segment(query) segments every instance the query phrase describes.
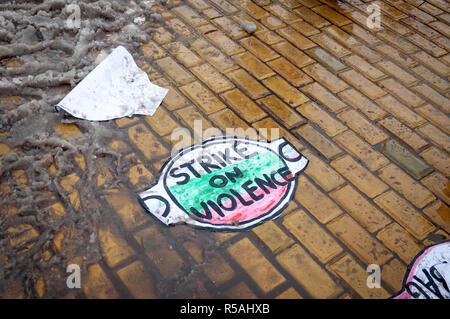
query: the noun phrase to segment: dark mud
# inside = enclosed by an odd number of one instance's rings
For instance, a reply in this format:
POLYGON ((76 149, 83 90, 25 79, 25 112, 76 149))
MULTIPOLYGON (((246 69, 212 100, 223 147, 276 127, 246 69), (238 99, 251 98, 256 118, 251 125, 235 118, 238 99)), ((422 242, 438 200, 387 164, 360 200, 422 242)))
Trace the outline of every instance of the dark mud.
MULTIPOLYGON (((123 181, 124 173, 131 163, 108 145, 112 139, 121 139, 122 134, 112 122, 91 122, 77 119, 55 111, 54 106, 116 46, 123 45, 133 54, 140 45, 150 40, 153 23, 160 20, 162 16, 151 9, 151 2, 166 5, 165 1, 110 1, 96 0, 77 1, 81 17, 79 26, 72 20, 74 11, 66 9, 73 1, 66 0, 28 1, 11 0, 0 3, 0 143, 7 145, 12 149, 0 158, 0 296, 19 285, 27 298, 38 297, 38 280, 45 281, 45 297, 61 297, 67 294, 65 265, 77 256, 83 256, 83 267, 102 258, 96 234, 104 212, 98 202, 100 197, 95 178, 98 172, 97 162, 99 158, 112 168, 112 178, 105 187, 114 187, 123 181), (69 192, 60 185, 61 178, 77 170, 80 178, 73 186, 79 193, 81 199, 76 211, 71 204, 72 199, 69 192), (75 124, 82 133, 70 138, 63 138, 54 130, 55 124, 75 124), (56 215, 54 210, 45 208, 56 201, 61 202, 65 210, 65 216, 56 215), (81 171, 74 159, 84 155, 85 169, 81 171), (63 233, 60 251, 54 248, 54 239, 63 233), (50 174, 49 165, 54 165, 54 171, 50 174), (18 241, 23 236, 26 241, 18 241)), ((167 287, 160 287, 162 296, 168 296, 167 287)), ((172 281, 180 283, 177 277, 172 281)))

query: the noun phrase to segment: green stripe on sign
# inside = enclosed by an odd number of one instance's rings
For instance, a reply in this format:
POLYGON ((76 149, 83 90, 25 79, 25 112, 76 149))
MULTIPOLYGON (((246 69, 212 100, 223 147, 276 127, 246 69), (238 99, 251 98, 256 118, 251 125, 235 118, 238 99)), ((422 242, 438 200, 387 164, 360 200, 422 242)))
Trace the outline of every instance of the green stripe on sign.
POLYGON ((280 158, 271 151, 259 154, 249 159, 236 163, 231 164, 225 168, 219 169, 207 174, 202 175, 200 178, 193 178, 187 183, 183 185, 174 185, 169 188, 172 193, 179 202, 185 208, 193 207, 200 211, 204 210, 200 205, 201 201, 216 200, 217 196, 232 189, 242 194, 241 184, 248 180, 252 180, 257 177, 263 178, 263 174, 269 174, 284 166, 280 158), (221 188, 212 187, 209 183, 210 178, 217 175, 225 175, 226 172, 234 172, 234 167, 238 167, 242 171, 243 175, 240 182, 233 183, 229 181, 225 187, 221 188))

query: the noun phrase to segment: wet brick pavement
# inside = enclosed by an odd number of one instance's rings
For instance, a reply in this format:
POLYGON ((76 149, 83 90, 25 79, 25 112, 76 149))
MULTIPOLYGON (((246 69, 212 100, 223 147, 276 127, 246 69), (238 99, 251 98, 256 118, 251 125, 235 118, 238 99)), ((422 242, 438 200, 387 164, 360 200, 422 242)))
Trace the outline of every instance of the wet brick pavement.
MULTIPOLYGON (((136 164, 127 171, 130 192, 112 188, 103 190, 106 216, 97 234, 104 258, 99 262, 88 266, 88 273, 83 273, 82 288, 60 297, 94 298, 141 297, 312 298, 386 298, 400 290, 406 267, 422 248, 450 236, 449 156, 450 148, 449 94, 450 56, 449 4, 444 0, 396 0, 378 1, 382 14, 380 28, 370 29, 367 25, 367 7, 375 1, 284 0, 268 1, 187 0, 169 2, 173 8, 157 7, 164 20, 155 29, 153 40, 141 47, 138 65, 147 72, 152 83, 171 89, 153 117, 140 116, 115 120, 117 128, 127 132, 128 140, 116 140, 110 145, 124 156, 136 158, 136 164), (295 197, 282 215, 247 232, 224 233, 196 230, 188 226, 167 227, 145 212, 136 199, 136 194, 158 178, 158 171, 169 158, 172 147, 171 134, 175 129, 186 127, 193 133, 194 120, 201 120, 204 128, 276 128, 311 161, 300 177, 295 197), (366 267, 371 264, 381 265, 381 289, 368 289, 366 267), (257 25, 256 32, 250 35, 239 26, 245 19, 257 25), (165 280, 174 286, 162 290, 165 280)), ((73 185, 85 169, 82 156, 76 159, 79 167, 61 181, 75 210, 81 199, 73 185)), ((74 124, 62 124, 53 128, 68 139, 80 133, 74 124)), ((20 236, 11 239, 12 246, 39 236, 38 230, 28 228, 20 236)), ((107 164, 101 169, 96 181, 99 188, 112 177, 107 164)), ((18 283, 1 297, 21 298, 25 294, 18 283)), ((46 297, 46 284, 43 277, 34 286, 36 297, 46 297)), ((65 213, 65 207, 56 200, 51 206, 56 215, 65 213)), ((55 236, 52 250, 66 249, 60 236, 55 236)), ((15 171, 16 182, 27 183, 23 171, 15 171)), ((8 145, 0 144, 0 156, 11 151, 8 145)), ((11 97, 1 103, 12 103, 21 97, 11 97)), ((11 67, 20 66, 20 60, 10 62, 11 67)), ((43 253, 43 258, 50 258, 51 250, 43 253)), ((72 263, 83 263, 81 256, 72 263)), ((18 208, 9 208, 8 215, 18 208)))

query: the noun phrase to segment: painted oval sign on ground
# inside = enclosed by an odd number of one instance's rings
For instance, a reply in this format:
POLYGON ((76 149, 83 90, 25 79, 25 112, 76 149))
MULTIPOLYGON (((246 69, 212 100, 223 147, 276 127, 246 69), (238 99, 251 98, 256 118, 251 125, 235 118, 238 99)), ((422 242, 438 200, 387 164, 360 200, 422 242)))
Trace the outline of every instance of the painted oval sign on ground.
POLYGON ((167 225, 182 223, 192 224, 199 227, 220 230, 238 230, 247 229, 278 216, 291 200, 297 185, 297 175, 306 168, 308 160, 282 137, 269 143, 234 137, 217 137, 181 150, 163 166, 158 182, 150 188, 139 194, 140 201, 147 210, 167 225))

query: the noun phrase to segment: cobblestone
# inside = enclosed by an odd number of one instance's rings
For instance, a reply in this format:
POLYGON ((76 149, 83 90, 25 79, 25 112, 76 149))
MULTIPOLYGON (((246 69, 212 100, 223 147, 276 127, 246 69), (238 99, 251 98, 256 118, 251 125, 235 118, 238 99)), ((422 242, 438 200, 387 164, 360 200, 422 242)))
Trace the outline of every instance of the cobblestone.
MULTIPOLYGON (((50 212, 48 218, 56 223, 79 211, 85 195, 77 188, 78 182, 90 178, 101 194, 96 200, 105 217, 93 231, 102 259, 83 267, 83 285, 75 297, 92 298, 154 298, 169 297, 192 298, 387 298, 399 291, 407 266, 422 248, 450 235, 449 183, 450 169, 450 111, 448 78, 450 71, 448 2, 439 0, 378 2, 383 15, 380 28, 370 29, 366 23, 368 1, 288 0, 267 1, 207 0, 169 1, 170 6, 155 5, 163 20, 154 22, 152 36, 133 53, 136 61, 154 83, 170 90, 155 115, 116 119, 110 123, 121 133, 108 142, 115 155, 131 164, 121 171, 113 169, 118 157, 99 156, 93 165, 83 154, 74 155, 74 169, 56 177, 59 162, 49 162, 48 172, 67 194, 67 202, 53 194, 43 207, 50 212), (300 174, 296 191, 285 211, 276 219, 259 225, 248 232, 216 233, 179 225, 169 229, 144 211, 136 198, 136 193, 156 182, 173 149, 200 142, 228 128, 260 129, 258 137, 270 140, 283 136, 310 160, 305 172, 300 174), (381 265, 381 289, 369 289, 366 284, 368 263, 381 265), (194 136, 179 144, 170 135, 180 129, 188 129, 194 136), (254 23, 257 29, 250 35, 240 26, 244 20, 254 23), (194 122, 202 124, 203 131, 195 130, 194 122)), ((16 249, 18 256, 32 249, 41 236, 41 229, 26 221, 5 227, 5 244, 16 249)), ((0 176, 0 191, 2 198, 25 189, 33 180, 20 169, 0 176)), ((70 253, 70 228, 59 228, 38 257, 48 261, 57 253, 70 253)), ((50 130, 69 143, 83 135, 85 127, 74 121, 52 125, 50 130)), ((11 114, 31 96, 6 96, 2 93, 0 104, 3 113, 11 114)), ((35 298, 47 298, 49 289, 46 275, 38 274, 30 290, 35 298)), ((1 298, 30 297, 20 282, 11 282, 7 291, 0 291, 1 298)), ((19 57, 0 58, 0 67, 7 72, 18 72, 25 62, 19 57)), ((7 131, 0 134, 0 158, 18 150, 18 146, 10 144, 7 131)), ((19 218, 21 207, 0 205, 6 219, 19 218)), ((81 256, 73 255, 73 262, 85 263, 81 256)))

